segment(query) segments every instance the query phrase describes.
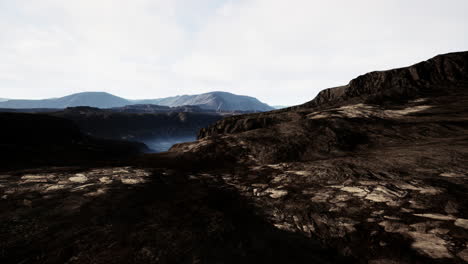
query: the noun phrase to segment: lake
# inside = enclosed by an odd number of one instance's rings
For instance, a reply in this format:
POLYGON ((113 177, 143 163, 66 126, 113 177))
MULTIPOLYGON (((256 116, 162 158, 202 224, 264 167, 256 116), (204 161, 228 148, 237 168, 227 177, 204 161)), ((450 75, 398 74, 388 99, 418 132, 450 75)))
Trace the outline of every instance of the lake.
POLYGON ((142 143, 146 144, 152 153, 158 153, 167 151, 174 145, 180 143, 196 141, 196 136, 191 136, 193 137, 180 137, 162 138, 158 138, 145 140, 141 140, 142 143))

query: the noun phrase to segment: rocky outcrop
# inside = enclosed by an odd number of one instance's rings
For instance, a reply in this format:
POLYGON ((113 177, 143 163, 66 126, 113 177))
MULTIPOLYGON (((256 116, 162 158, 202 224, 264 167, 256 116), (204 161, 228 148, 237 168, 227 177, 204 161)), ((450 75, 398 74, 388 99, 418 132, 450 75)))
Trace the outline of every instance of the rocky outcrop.
POLYGON ((354 102, 380 103, 387 102, 394 103, 401 100, 405 101, 432 93, 446 93, 445 88, 448 83, 464 82, 468 81, 468 52, 459 52, 436 56, 429 60, 408 67, 384 71, 378 71, 365 74, 354 79, 347 85, 335 88, 327 89, 319 93, 315 99, 298 107, 306 107, 304 108, 330 106, 354 102))
POLYGON ((201 128, 198 133, 198 138, 204 138, 211 135, 224 134, 229 134, 241 132, 256 129, 267 127, 276 123, 279 121, 268 116, 264 117, 259 116, 250 118, 246 117, 236 118, 238 117, 231 117, 223 119, 219 121, 213 125, 205 128, 201 128))
POLYGON ((454 93, 453 89, 465 89, 468 81, 468 52, 460 52, 436 56, 429 60, 408 67, 384 71, 367 73, 354 79, 347 85, 323 90, 310 102, 301 105, 267 113, 252 114, 227 118, 215 124, 200 131, 199 138, 203 138, 214 135, 238 133, 254 129, 270 127, 286 120, 292 121, 300 119, 301 112, 306 109, 324 109, 358 103, 365 103, 381 105, 403 103, 421 97, 446 95, 454 93))
POLYGON ((212 177, 233 188, 252 202, 270 223, 279 229, 302 235, 339 251, 341 255, 353 257, 359 263, 467 263, 468 220, 466 196, 468 183, 468 52, 461 52, 438 56, 428 61, 406 68, 366 74, 351 81, 348 85, 323 91, 312 101, 303 105, 273 112, 230 117, 200 131, 198 142, 177 145, 171 150, 175 153, 189 153, 200 158, 213 159, 213 153, 236 160, 234 172, 199 173, 193 177, 212 177))

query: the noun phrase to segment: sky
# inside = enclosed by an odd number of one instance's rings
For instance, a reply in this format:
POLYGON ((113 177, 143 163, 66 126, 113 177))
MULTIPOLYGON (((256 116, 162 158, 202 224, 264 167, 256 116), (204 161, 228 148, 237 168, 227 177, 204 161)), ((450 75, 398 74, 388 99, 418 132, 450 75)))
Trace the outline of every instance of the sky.
POLYGON ((216 0, 0 0, 0 98, 35 99, 64 96, 72 93, 88 91, 104 91, 130 99, 157 98, 185 94, 195 94, 213 91, 223 91, 252 96, 272 105, 292 105, 309 101, 322 89, 346 84, 352 79, 367 72, 407 66, 443 53, 468 50, 468 0, 216 0))

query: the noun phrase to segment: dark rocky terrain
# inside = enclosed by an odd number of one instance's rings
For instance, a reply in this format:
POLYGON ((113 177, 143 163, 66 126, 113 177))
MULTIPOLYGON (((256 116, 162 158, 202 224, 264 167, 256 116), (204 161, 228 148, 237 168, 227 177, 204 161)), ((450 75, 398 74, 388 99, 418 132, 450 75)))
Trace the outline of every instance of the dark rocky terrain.
POLYGON ((343 255, 353 256, 363 262, 382 263, 460 263, 468 261, 468 206, 468 51, 439 56, 407 68, 368 73, 353 80, 346 86, 324 90, 312 101, 300 106, 267 113, 228 117, 199 132, 199 142, 178 145, 173 148, 173 152, 192 152, 209 156, 213 153, 222 153, 248 166, 245 172, 221 175, 223 181, 251 200, 277 228, 320 240, 323 244, 339 250, 343 255))
MULTIPOLYGON (((0 259, 2 263, 369 263, 467 263, 468 257, 468 51, 443 55, 410 67, 366 74, 351 81, 348 85, 323 91, 312 101, 303 105, 270 112, 227 117, 200 131, 198 142, 175 145, 168 153, 135 156, 103 165, 91 162, 85 166, 69 162, 66 166, 30 169, 2 169, 0 180, 0 259)), ((108 160, 104 154, 99 160, 108 160)))

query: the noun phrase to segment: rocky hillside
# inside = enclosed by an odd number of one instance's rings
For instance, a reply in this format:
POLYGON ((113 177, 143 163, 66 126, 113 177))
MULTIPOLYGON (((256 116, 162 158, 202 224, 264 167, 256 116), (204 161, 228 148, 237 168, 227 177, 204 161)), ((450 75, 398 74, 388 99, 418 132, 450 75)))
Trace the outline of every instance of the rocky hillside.
POLYGON ((406 68, 369 73, 352 80, 348 85, 323 91, 312 101, 303 105, 273 112, 229 117, 201 131, 198 142, 177 145, 170 150, 176 153, 190 153, 208 159, 221 156, 246 165, 245 171, 223 174, 222 180, 252 202, 271 224, 282 230, 301 234, 339 251, 342 255, 355 257, 361 263, 463 263, 468 261, 468 157, 468 51, 443 55, 406 68))
POLYGON ((367 73, 354 79, 347 85, 323 90, 313 100, 302 105, 280 110, 270 113, 264 113, 232 117, 224 119, 218 123, 200 131, 199 137, 203 138, 210 135, 237 133, 259 128, 263 128, 290 120, 301 119, 301 109, 316 110, 361 103, 383 106, 401 104, 417 98, 450 95, 461 91, 468 80, 468 51, 437 56, 429 60, 408 67, 384 71, 367 73))
POLYGON ((348 104, 356 102, 379 104, 389 103, 393 104, 401 100, 405 101, 416 98, 430 95, 447 94, 447 85, 468 81, 468 53, 463 52, 441 55, 437 56, 429 60, 408 67, 385 71, 367 73, 352 80, 348 85, 324 90, 313 100, 301 106, 305 108, 334 106, 348 104))

